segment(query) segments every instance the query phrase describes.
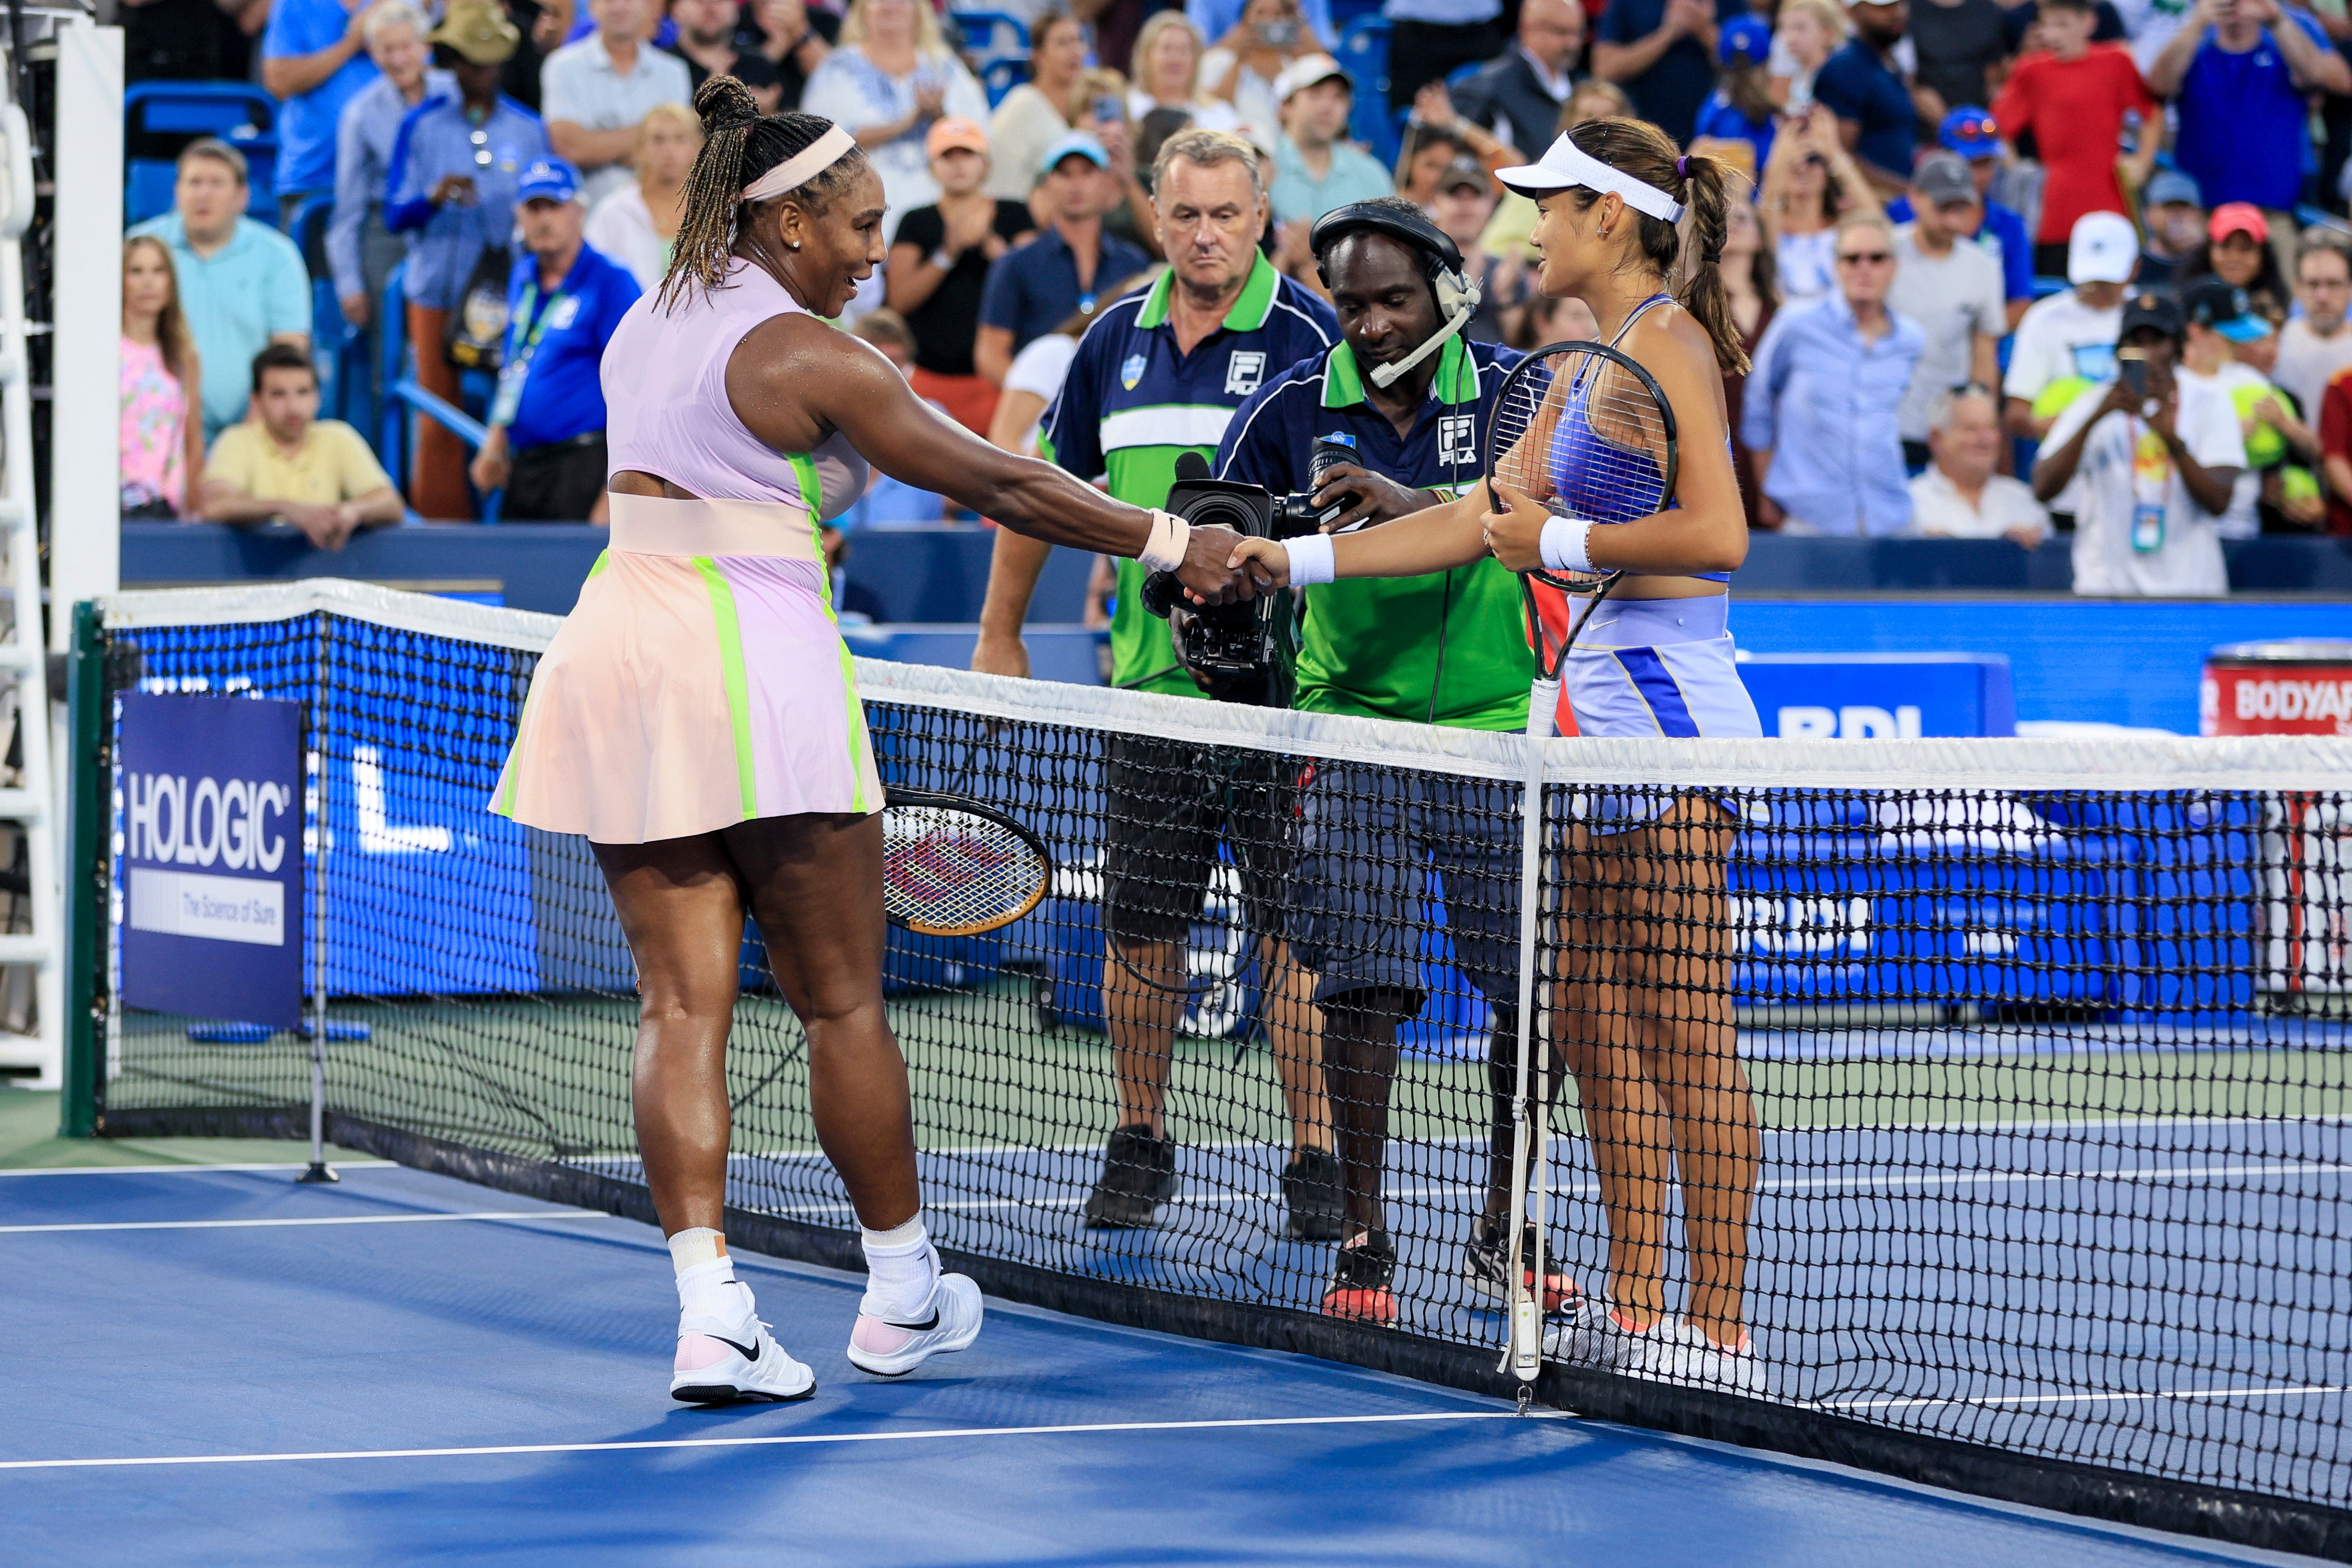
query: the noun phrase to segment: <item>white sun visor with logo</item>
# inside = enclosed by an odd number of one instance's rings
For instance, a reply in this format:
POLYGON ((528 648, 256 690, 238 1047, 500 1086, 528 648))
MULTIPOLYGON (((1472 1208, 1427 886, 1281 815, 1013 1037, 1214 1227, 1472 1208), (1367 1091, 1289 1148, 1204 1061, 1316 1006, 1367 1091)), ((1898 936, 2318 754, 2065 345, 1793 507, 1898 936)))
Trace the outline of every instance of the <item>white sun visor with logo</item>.
POLYGON ((1500 169, 1495 177, 1504 185, 1523 194, 1537 195, 1576 186, 1619 195, 1629 206, 1667 223, 1678 223, 1685 214, 1685 206, 1665 192, 1625 172, 1603 162, 1577 147, 1567 133, 1560 134, 1537 163, 1500 169))

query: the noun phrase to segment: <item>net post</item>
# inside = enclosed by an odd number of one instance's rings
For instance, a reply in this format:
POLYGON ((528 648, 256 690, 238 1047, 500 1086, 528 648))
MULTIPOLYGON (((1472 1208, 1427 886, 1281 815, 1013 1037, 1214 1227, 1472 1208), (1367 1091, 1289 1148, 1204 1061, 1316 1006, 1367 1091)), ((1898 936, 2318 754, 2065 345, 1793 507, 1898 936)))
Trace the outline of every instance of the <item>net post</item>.
POLYGON ((316 852, 310 864, 313 882, 312 985, 310 1028, 310 1163, 297 1181, 305 1185, 339 1182, 339 1175, 326 1163, 324 1147, 325 1083, 324 1047, 327 1030, 328 944, 327 862, 331 839, 329 825, 329 768, 316 716, 318 693, 324 691, 322 671, 310 703, 305 705, 306 754, 316 758, 316 852))
POLYGON ((1516 1375, 1530 1389, 1540 1371, 1543 1321, 1541 1277, 1529 1289, 1524 1255, 1528 1166, 1538 1134, 1530 1114, 1530 1080, 1534 1046, 1535 973, 1538 925, 1537 896, 1542 856, 1544 780, 1544 742, 1553 733, 1558 682, 1538 678, 1531 687, 1527 724, 1522 801, 1521 890, 1517 999, 1516 1080, 1512 1103, 1513 1153, 1508 1223, 1508 1326, 1500 1371, 1516 1375))
POLYGON ((100 606, 89 599, 73 605, 67 678, 70 748, 67 762, 68 854, 64 873, 66 1057, 58 1135, 85 1138, 97 1135, 102 1117, 104 1063, 103 1016, 108 1006, 100 976, 110 916, 106 856, 110 823, 112 755, 107 740, 110 695, 105 678, 106 644, 100 606))

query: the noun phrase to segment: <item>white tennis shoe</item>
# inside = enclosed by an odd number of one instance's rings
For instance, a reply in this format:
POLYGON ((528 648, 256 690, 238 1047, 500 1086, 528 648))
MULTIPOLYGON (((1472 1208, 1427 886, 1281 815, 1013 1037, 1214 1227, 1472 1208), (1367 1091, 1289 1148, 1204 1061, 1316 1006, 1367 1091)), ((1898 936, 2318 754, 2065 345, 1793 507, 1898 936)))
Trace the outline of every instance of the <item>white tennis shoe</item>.
POLYGON ((671 1391, 673 1399, 701 1405, 720 1405, 746 1401, 782 1402, 807 1398, 815 1391, 814 1372, 787 1354, 770 1334, 767 1325, 751 1312, 738 1324, 706 1314, 681 1314, 671 1391))
POLYGON ((895 1321, 869 1309, 864 1301, 846 1351, 849 1361, 859 1369, 879 1376, 897 1377, 910 1373, 933 1355, 963 1351, 974 1342, 982 1327, 983 1313, 982 1292, 971 1278, 947 1272, 938 1277, 926 1315, 915 1321, 895 1321))
POLYGON ((1616 1367, 1627 1375, 1679 1385, 1706 1387, 1758 1398, 1767 1396, 1764 1371, 1749 1337, 1744 1333, 1737 1348, 1721 1347, 1696 1327, 1682 1319, 1665 1319, 1642 1334, 1618 1333, 1616 1367))

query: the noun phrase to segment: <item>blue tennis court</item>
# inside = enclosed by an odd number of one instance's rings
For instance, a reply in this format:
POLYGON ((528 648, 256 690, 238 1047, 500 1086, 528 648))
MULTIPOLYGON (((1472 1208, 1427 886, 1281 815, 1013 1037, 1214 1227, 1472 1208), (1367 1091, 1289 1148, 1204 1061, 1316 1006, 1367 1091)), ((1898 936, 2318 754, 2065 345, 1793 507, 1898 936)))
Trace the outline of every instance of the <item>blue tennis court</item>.
POLYGON ((17 1560, 47 1563, 593 1563, 1558 1562, 1564 1555, 1635 1551, 1654 1563, 2144 1563, 2289 1561, 1962 1498, 1854 1472, 1546 1413, 1312 1359, 1191 1342, 997 1302, 978 1346, 896 1384, 856 1374, 840 1351, 862 1282, 854 1275, 745 1256, 739 1262, 781 1341, 818 1370, 810 1402, 700 1411, 664 1396, 674 1302, 662 1240, 651 1228, 392 1166, 352 1164, 338 1186, 298 1186, 289 1167, 80 1170, 0 1175, 0 1499, 17 1560))

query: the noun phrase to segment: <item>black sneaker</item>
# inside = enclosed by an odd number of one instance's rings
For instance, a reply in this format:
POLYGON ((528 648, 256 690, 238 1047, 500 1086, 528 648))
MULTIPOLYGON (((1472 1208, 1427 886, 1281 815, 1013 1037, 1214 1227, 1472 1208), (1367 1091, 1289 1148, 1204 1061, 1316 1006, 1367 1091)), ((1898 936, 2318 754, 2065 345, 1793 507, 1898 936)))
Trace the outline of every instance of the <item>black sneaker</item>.
POLYGON ((1116 1128, 1108 1140, 1104 1168, 1084 1208, 1085 1225, 1089 1229, 1149 1228, 1156 1222, 1156 1208, 1176 1190, 1175 1146, 1171 1140, 1153 1136, 1143 1124, 1116 1128))
MULTIPOLYGON (((1508 1243, 1496 1223, 1481 1219, 1465 1249, 1463 1273, 1475 1291, 1506 1305, 1511 1299, 1508 1243)), ((1580 1294, 1576 1283, 1557 1268, 1557 1255, 1546 1250, 1544 1307, 1547 1316, 1573 1311, 1580 1294)), ((1536 1230, 1531 1223, 1523 1228, 1522 1258, 1531 1260, 1536 1247, 1536 1230)), ((1533 1289, 1533 1270, 1523 1268, 1524 1288, 1533 1289)))
POLYGON ((1393 1323, 1399 1312, 1391 1286, 1398 1256, 1386 1230, 1373 1230, 1359 1244, 1340 1248, 1335 1256, 1334 1270, 1321 1305, 1324 1314, 1369 1322, 1383 1327, 1393 1323))
POLYGON ((1286 1235, 1295 1239, 1328 1242, 1341 1238, 1344 1221, 1341 1194, 1341 1175, 1339 1163, 1330 1152, 1308 1146, 1297 1151, 1282 1174, 1282 1187, 1286 1208, 1286 1235))

